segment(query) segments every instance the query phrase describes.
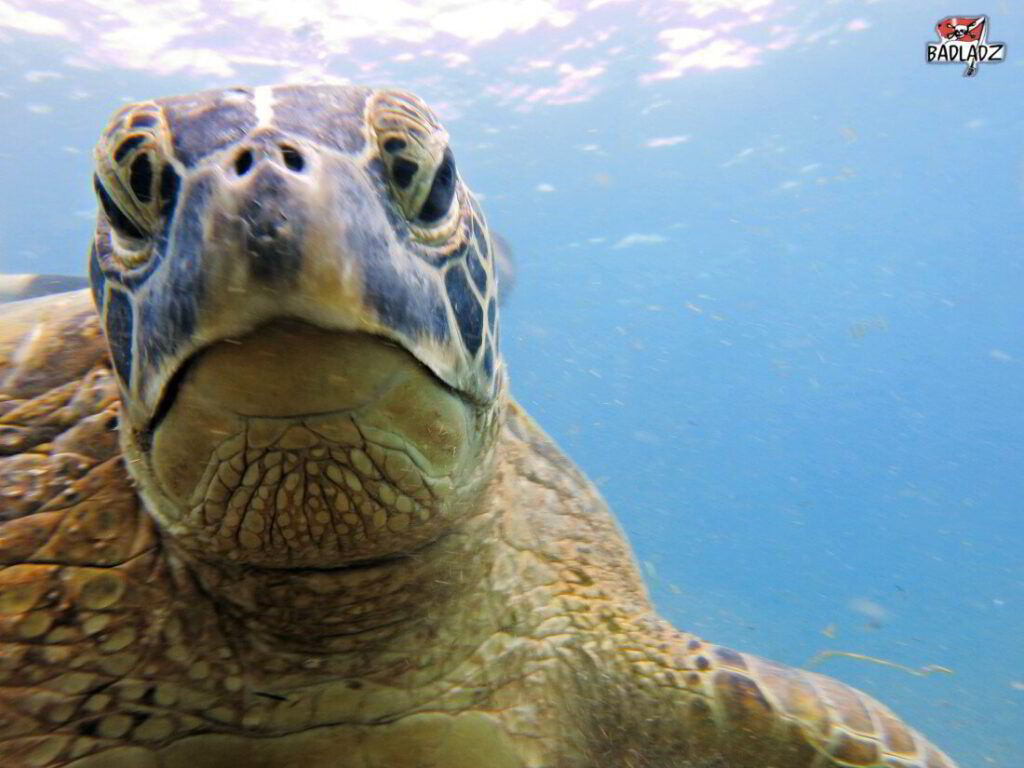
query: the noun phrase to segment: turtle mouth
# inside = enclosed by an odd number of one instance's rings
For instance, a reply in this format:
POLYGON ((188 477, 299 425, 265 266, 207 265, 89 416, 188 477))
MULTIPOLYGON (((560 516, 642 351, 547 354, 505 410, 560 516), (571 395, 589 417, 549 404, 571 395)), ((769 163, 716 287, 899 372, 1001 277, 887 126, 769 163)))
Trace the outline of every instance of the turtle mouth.
POLYGON ((156 517, 179 542, 202 557, 221 556, 252 567, 282 570, 330 571, 352 567, 373 567, 416 552, 446 532, 458 487, 473 473, 483 435, 478 407, 444 382, 410 352, 395 341, 359 331, 330 331, 295 320, 268 323, 243 336, 219 340, 190 355, 167 382, 143 442, 145 472, 156 517))
MULTIPOLYGON (((142 433, 143 442, 147 449, 152 442, 153 436, 177 402, 180 393, 191 372, 203 357, 222 345, 244 345, 247 340, 268 332, 272 333, 280 329, 300 335, 307 333, 337 336, 358 337, 384 347, 404 353, 409 363, 416 366, 441 390, 471 407, 480 406, 470 395, 453 387, 403 345, 386 336, 363 331, 330 330, 311 325, 303 320, 285 319, 267 322, 248 334, 236 337, 227 337, 205 344, 186 357, 166 382, 151 416, 142 433)), ((295 417, 315 415, 316 411, 307 411, 297 408, 294 413, 287 414, 295 417)), ((330 409, 330 412, 343 409, 330 409)))
POLYGON ((182 384, 192 367, 206 348, 204 347, 188 357, 184 361, 172 375, 164 387, 152 417, 147 424, 142 437, 145 449, 148 450, 155 432, 167 416, 178 397, 182 384))

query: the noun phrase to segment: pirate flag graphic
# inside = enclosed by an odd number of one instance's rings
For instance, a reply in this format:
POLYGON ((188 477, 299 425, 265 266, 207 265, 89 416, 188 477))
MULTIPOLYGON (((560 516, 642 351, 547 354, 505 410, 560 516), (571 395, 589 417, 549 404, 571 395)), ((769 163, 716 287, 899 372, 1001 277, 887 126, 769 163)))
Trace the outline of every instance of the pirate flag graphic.
POLYGON ((956 16, 943 18, 935 25, 940 42, 927 44, 927 62, 932 63, 966 63, 964 77, 972 77, 977 74, 980 63, 988 61, 997 62, 1005 59, 1005 44, 988 42, 987 37, 988 20, 986 16, 956 16))

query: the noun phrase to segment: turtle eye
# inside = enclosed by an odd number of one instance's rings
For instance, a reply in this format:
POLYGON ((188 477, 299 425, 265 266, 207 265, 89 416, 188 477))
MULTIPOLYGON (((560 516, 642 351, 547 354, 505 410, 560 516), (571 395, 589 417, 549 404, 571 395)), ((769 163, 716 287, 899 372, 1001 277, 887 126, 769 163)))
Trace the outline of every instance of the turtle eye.
POLYGON ((429 192, 419 212, 418 218, 423 222, 431 224, 439 220, 447 214, 454 198, 456 177, 454 159, 450 149, 446 147, 442 161, 435 172, 429 192))
POLYGON ((398 156, 393 162, 391 171, 392 175, 392 179, 398 188, 403 190, 408 188, 419 168, 418 164, 414 162, 398 156))
POLYGON ((173 216, 182 179, 175 167, 170 128, 160 107, 151 101, 126 107, 115 115, 96 149, 96 193, 113 233, 123 240, 121 244, 133 262, 145 258, 149 240, 166 229, 173 216))
POLYGON ((159 193, 160 214, 165 220, 169 219, 175 208, 181 180, 180 177, 171 164, 167 163, 163 167, 160 178, 159 193))
POLYGON ((441 223, 449 217, 456 195, 458 180, 454 158, 450 149, 442 144, 439 161, 435 164, 434 155, 426 145, 393 135, 381 139, 382 154, 394 197, 409 222, 414 225, 418 225, 425 237, 435 237, 441 223))
POLYGON ((125 237, 140 240, 144 239, 145 235, 114 201, 99 180, 98 176, 94 176, 94 188, 99 202, 112 228, 119 234, 125 237))

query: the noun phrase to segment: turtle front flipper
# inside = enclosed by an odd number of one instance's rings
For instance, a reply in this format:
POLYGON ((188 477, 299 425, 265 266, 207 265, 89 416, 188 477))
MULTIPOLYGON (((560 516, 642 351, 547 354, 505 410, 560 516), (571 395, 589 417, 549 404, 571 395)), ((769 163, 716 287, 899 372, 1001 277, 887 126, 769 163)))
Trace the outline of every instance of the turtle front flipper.
POLYGON ((880 703, 868 695, 827 676, 798 669, 689 638, 683 642, 682 653, 673 659, 683 688, 676 701, 683 706, 682 721, 687 758, 700 766, 707 760, 724 759, 731 768, 777 766, 788 768, 955 768, 956 763, 880 703))

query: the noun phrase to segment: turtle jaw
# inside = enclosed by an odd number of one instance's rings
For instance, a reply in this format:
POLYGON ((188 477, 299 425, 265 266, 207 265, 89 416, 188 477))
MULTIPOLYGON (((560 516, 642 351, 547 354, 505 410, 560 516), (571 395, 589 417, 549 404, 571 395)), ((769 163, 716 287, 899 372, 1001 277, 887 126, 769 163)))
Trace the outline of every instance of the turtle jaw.
POLYGON ((150 431, 123 430, 125 452, 151 512, 177 543, 194 556, 268 568, 335 568, 412 553, 442 536, 470 509, 487 473, 493 437, 491 411, 480 408, 449 388, 402 347, 370 334, 328 331, 296 321, 282 320, 206 347, 178 371, 150 431))
MULTIPOLYGON (((223 366, 227 371, 230 393, 222 392, 243 417, 303 418, 321 413, 350 410, 357 402, 364 388, 380 385, 379 381, 361 382, 351 372, 365 367, 357 363, 343 366, 348 370, 323 370, 326 361, 321 358, 317 370, 320 377, 319 383, 305 381, 304 387, 317 392, 300 394, 294 380, 309 368, 307 359, 293 359, 308 336, 323 335, 332 342, 361 338, 381 346, 405 351, 410 363, 418 365, 434 385, 471 409, 482 407, 464 393, 453 388, 399 343, 387 337, 364 331, 324 329, 300 319, 283 318, 260 325, 250 333, 225 338, 202 347, 183 360, 177 369, 171 372, 160 394, 152 414, 142 433, 144 445, 148 448, 161 424, 174 405, 194 366, 209 355, 230 358, 232 347, 242 347, 247 352, 257 346, 256 358, 242 358, 234 362, 224 359, 223 366), (243 374, 237 366, 240 362, 252 367, 248 381, 258 386, 246 386, 247 381, 237 381, 243 374), (279 378, 265 378, 264 371, 283 368, 279 378)), ((222 388, 224 381, 207 381, 204 385, 222 388)))

